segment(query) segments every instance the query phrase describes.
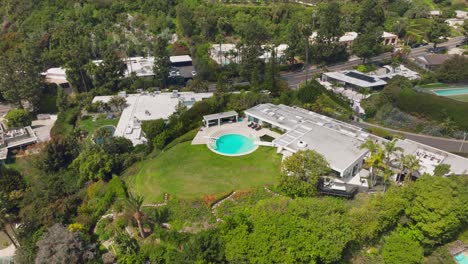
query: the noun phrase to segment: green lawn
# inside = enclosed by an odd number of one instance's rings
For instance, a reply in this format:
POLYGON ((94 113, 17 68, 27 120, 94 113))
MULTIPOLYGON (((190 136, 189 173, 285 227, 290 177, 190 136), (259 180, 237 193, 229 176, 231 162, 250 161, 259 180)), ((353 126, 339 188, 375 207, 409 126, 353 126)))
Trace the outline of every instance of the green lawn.
POLYGON ((126 174, 130 188, 144 196, 146 201, 151 202, 161 201, 163 194, 167 193, 180 198, 197 198, 206 195, 212 195, 235 190, 247 189, 274 183, 279 175, 281 156, 276 153, 276 148, 266 147, 260 147, 253 153, 245 156, 235 157, 229 157, 216 154, 208 149, 206 145, 192 145, 189 141, 177 145, 153 159, 147 160, 136 165, 128 171, 134 171, 133 175, 126 174))
POLYGON ((468 102, 468 94, 463 94, 465 95, 461 95, 447 96, 447 97, 452 99, 464 102, 468 102))
POLYGON ((78 128, 89 132, 90 136, 97 128, 104 126, 109 125, 117 126, 118 120, 117 118, 108 119, 104 118, 100 118, 95 121, 92 120, 94 119, 90 116, 86 116, 79 120, 77 126, 78 128))
POLYGON ((438 82, 434 83, 431 83, 417 86, 416 88, 422 88, 437 89, 450 88, 450 85, 438 82))

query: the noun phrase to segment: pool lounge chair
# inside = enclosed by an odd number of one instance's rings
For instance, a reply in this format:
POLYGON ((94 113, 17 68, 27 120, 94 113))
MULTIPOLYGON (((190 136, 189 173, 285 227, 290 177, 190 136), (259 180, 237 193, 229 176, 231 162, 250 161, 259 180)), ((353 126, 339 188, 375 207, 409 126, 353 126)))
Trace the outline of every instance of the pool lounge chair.
POLYGON ((255 130, 257 131, 262 129, 261 125, 259 125, 255 130))
POLYGON ((254 125, 250 128, 255 129, 256 129, 258 125, 259 124, 254 123, 254 125))
POLYGON ((252 127, 254 124, 252 121, 248 126, 248 127, 252 127))

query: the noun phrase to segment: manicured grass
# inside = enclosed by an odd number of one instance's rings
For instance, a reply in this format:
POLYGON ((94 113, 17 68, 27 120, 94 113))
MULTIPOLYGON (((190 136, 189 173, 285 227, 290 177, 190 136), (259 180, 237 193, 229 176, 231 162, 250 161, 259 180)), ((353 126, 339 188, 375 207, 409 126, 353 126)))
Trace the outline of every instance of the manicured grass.
POLYGON ((450 85, 438 82, 434 83, 433 83, 421 85, 420 85, 415 88, 428 88, 432 89, 439 88, 449 88, 450 86, 450 85))
POLYGON ((110 125, 116 126, 118 122, 117 118, 108 119, 104 118, 100 118, 95 121, 92 120, 94 119, 90 116, 86 116, 79 120, 77 126, 78 128, 86 131, 90 134, 91 134, 98 128, 103 126, 110 125))
POLYGON ((464 102, 468 102, 468 94, 464 94, 466 95, 462 95, 446 96, 449 98, 460 101, 464 102))
POLYGON ((253 153, 245 156, 235 157, 230 157, 219 155, 209 150, 206 145, 193 145, 189 142, 184 142, 162 153, 158 157, 136 164, 137 168, 132 168, 135 174, 126 178, 130 188, 144 196, 147 202, 156 202, 161 201, 164 193, 181 198, 199 198, 205 195, 211 195, 236 190, 252 188, 274 183, 279 174, 281 155, 277 154, 275 148, 265 147, 260 147, 253 153))

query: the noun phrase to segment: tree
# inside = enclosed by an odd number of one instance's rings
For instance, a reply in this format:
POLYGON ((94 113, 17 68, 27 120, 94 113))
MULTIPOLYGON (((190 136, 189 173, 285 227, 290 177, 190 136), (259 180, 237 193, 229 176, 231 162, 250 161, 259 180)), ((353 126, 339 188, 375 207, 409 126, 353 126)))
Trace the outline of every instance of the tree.
POLYGON ((378 171, 383 167, 385 155, 385 152, 379 144, 371 139, 367 139, 360 147, 362 149, 368 149, 370 153, 370 155, 365 161, 365 162, 370 168, 370 186, 374 186, 376 182, 378 171))
POLYGON ((423 175, 410 188, 411 197, 409 197, 410 204, 406 209, 406 214, 410 221, 409 227, 411 236, 421 243, 427 249, 431 249, 453 239, 457 234, 461 228, 466 227, 468 216, 468 212, 465 207, 468 203, 468 188, 467 190, 468 180, 466 177, 435 177, 427 175, 423 175))
POLYGON ((406 171, 406 176, 405 180, 408 182, 412 180, 411 179, 417 172, 419 176, 419 170, 421 167, 421 166, 417 157, 413 155, 405 155, 407 156, 403 156, 402 162, 404 167, 406 171))
POLYGON ((31 125, 32 121, 31 115, 29 111, 24 109, 12 109, 5 115, 6 122, 9 128, 19 128, 29 126, 31 125))
POLYGON ((282 171, 280 177, 279 187, 288 195, 292 197, 297 197, 312 196, 316 195, 320 175, 323 176, 330 171, 328 163, 323 156, 312 150, 307 150, 303 151, 301 150, 285 159, 282 164, 282 171))
POLYGON ((436 78, 440 81, 451 83, 464 82, 468 82, 468 71, 464 70, 468 67, 468 57, 465 56, 455 55, 444 62, 441 66, 437 68, 436 73, 436 78))
POLYGON ((0 206, 6 208, 6 213, 17 214, 19 209, 19 204, 24 194, 26 187, 26 183, 22 175, 16 170, 3 166, 0 169, 0 206))
POLYGON ((93 78, 93 83, 94 87, 102 89, 102 91, 107 92, 113 92, 118 91, 121 80, 124 75, 126 68, 125 63, 117 55, 114 49, 109 48, 104 52, 102 62, 96 65, 93 61, 90 68, 93 78))
POLYGON ((449 164, 445 164, 443 163, 436 166, 435 165, 434 172, 434 176, 444 176, 450 173, 451 165, 449 164))
POLYGON ((450 32, 450 28, 446 22, 442 19, 438 18, 434 18, 431 23, 429 30, 427 33, 427 37, 430 42, 434 42, 433 43, 434 50, 436 48, 437 44, 438 44, 444 41, 443 37, 449 36, 450 32))
POLYGON ((384 259, 386 264, 398 264, 402 263, 409 264, 417 264, 422 263, 424 254, 423 249, 418 242, 413 240, 412 238, 407 235, 404 235, 394 230, 386 240, 383 249, 382 255, 384 259))
POLYGON ((153 71, 155 75, 155 78, 158 82, 161 88, 165 88, 167 85, 171 63, 170 64, 169 53, 167 46, 168 40, 163 37, 158 37, 155 44, 154 51, 154 62, 153 71))
POLYGON ((156 136, 164 131, 166 127, 166 122, 162 119, 157 119, 155 120, 151 120, 143 121, 142 124, 142 129, 145 134, 146 138, 151 142, 156 136))
POLYGON ((51 141, 48 142, 44 148, 41 153, 41 157, 39 161, 39 167, 43 170, 47 172, 56 172, 67 167, 78 156, 79 152, 78 145, 75 139, 71 137, 53 137, 51 141))
POLYGON ((20 109, 24 108, 25 101, 29 102, 33 111, 40 98, 40 95, 42 91, 43 85, 38 66, 29 55, 26 55, 18 51, 19 52, 11 52, 0 55, 0 92, 3 98, 7 101, 20 109))
POLYGON ((465 42, 467 42, 468 40, 468 20, 465 20, 463 24, 463 28, 464 32, 465 42))
POLYGON ((118 111, 119 113, 123 113, 122 112, 127 105, 127 101, 126 101, 125 97, 119 96, 120 95, 115 95, 110 98, 108 103, 111 107, 115 107, 118 111))
POLYGON ((37 242, 38 251, 35 262, 36 264, 57 263, 61 263, 65 264, 70 263, 85 263, 95 258, 96 254, 95 245, 91 244, 86 240, 82 238, 84 234, 77 232, 69 232, 66 227, 61 224, 55 224, 44 233, 42 239, 37 242))
POLYGON ((62 88, 58 86, 57 89, 57 96, 56 103, 57 109, 61 112, 63 112, 68 109, 69 105, 68 96, 63 88, 62 88))
POLYGON ((342 200, 327 198, 304 198, 290 199, 283 197, 279 197, 272 199, 265 199, 250 207, 243 207, 234 211, 232 217, 227 218, 221 228, 221 233, 225 242, 225 249, 226 259, 230 263, 340 263, 344 249, 352 238, 349 220, 346 216, 346 206, 342 200))
POLYGON ((143 228, 142 221, 143 216, 142 207, 144 199, 143 197, 135 193, 130 192, 127 197, 125 201, 125 209, 126 213, 130 215, 137 223, 140 235, 143 238, 145 238, 145 232, 143 228))
POLYGON ((199 93, 203 92, 207 92, 209 87, 208 88, 208 84, 204 81, 203 81, 199 78, 195 77, 194 79, 189 81, 187 84, 187 88, 191 90, 192 91, 199 93))
POLYGON ((380 53, 382 49, 382 36, 383 30, 379 27, 375 27, 372 23, 368 23, 363 31, 358 36, 353 42, 351 48, 354 54, 361 58, 365 64, 368 59, 380 53))
POLYGON ((72 163, 72 168, 76 169, 80 175, 80 179, 83 183, 89 180, 93 180, 95 181, 101 179, 105 180, 110 179, 112 170, 113 169, 114 161, 111 156, 104 152, 105 151, 98 147, 94 147, 83 151, 80 154, 72 163))

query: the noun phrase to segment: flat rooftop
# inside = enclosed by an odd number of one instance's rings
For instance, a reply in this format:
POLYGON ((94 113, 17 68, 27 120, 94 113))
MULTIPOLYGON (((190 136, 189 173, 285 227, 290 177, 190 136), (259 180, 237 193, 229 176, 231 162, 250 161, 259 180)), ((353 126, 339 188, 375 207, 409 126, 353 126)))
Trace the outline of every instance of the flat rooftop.
POLYGON ((383 86, 387 84, 386 81, 383 80, 375 76, 368 75, 361 73, 357 71, 340 71, 336 72, 331 72, 323 73, 323 76, 324 75, 335 80, 341 81, 350 84, 360 87, 372 87, 383 86))
MULTIPOLYGON (((324 156, 329 163, 331 168, 340 172, 344 171, 350 167, 358 158, 362 157, 368 153, 368 149, 361 149, 360 147, 365 141, 367 139, 358 135, 353 136, 349 134, 328 127, 315 124, 311 122, 305 122, 301 127, 307 127, 309 130, 289 141, 285 148, 294 152, 307 149, 312 149, 324 156), (300 145, 305 143, 306 145, 300 145)), ((298 130, 296 129, 285 134, 273 142, 281 142, 282 138, 292 136, 298 130)))
MULTIPOLYGON (((127 104, 122 113, 115 131, 114 136, 121 136, 130 139, 134 145, 141 144, 145 142, 139 125, 143 120, 168 119, 175 111, 180 102, 189 108, 196 102, 212 96, 212 93, 178 92, 180 93, 150 93, 132 94, 126 95, 127 104)), ((111 95, 109 96, 97 96, 93 99, 93 103, 100 101, 106 103, 115 95, 111 95)))
POLYGON ((412 155, 416 156, 422 165, 422 169, 421 173, 426 173, 433 174, 435 167, 440 164, 448 164, 452 167, 450 169, 452 173, 459 174, 468 174, 468 159, 433 147, 429 146, 407 139, 404 140, 398 140, 395 146, 401 147, 405 155, 412 155))
POLYGON ((266 120, 279 127, 287 130, 291 130, 306 121, 333 127, 338 130, 351 133, 361 133, 362 129, 353 125, 313 112, 296 106, 276 105, 270 103, 260 104, 244 111, 246 114, 266 120))

